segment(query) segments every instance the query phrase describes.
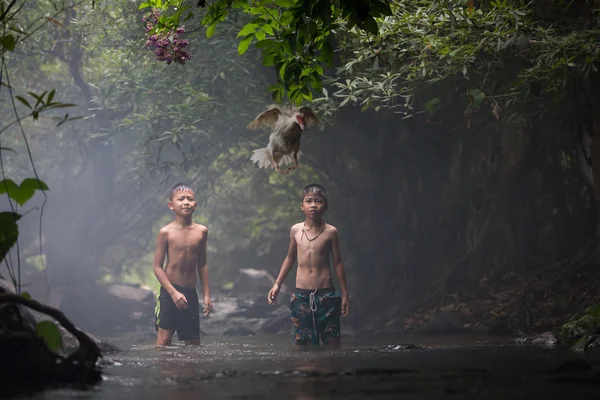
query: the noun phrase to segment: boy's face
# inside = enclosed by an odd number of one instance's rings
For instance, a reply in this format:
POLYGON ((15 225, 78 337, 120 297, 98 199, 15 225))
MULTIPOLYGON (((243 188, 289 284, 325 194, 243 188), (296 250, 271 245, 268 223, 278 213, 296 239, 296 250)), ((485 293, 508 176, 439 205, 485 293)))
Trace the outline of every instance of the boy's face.
POLYGON ((194 211, 195 211, 197 203, 196 202, 194 192, 189 190, 182 190, 174 193, 173 198, 168 202, 168 207, 175 212, 176 215, 187 216, 191 216, 194 211))
POLYGON ((309 193, 304 196, 301 205, 301 209, 305 215, 306 218, 309 219, 321 218, 324 213, 327 209, 327 203, 324 198, 314 193, 309 193))

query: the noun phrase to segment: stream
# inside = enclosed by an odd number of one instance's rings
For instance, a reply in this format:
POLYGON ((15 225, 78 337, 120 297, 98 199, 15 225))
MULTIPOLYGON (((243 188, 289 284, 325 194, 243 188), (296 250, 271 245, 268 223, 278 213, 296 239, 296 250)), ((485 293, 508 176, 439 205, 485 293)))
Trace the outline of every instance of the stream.
POLYGON ((597 397, 600 390, 600 353, 579 354, 563 347, 539 347, 511 344, 509 339, 486 336, 435 336, 355 337, 345 340, 341 349, 314 348, 296 349, 291 343, 291 335, 235 337, 205 335, 201 347, 188 347, 177 344, 156 349, 150 332, 107 339, 119 346, 124 352, 106 355, 101 362, 103 369, 103 382, 94 388, 86 390, 70 389, 51 390, 21 398, 36 399, 150 399, 173 400, 225 398, 255 399, 274 398, 310 399, 324 398, 343 399, 365 398, 390 399, 407 398, 466 398, 483 397, 492 399, 535 398, 580 399, 597 397))

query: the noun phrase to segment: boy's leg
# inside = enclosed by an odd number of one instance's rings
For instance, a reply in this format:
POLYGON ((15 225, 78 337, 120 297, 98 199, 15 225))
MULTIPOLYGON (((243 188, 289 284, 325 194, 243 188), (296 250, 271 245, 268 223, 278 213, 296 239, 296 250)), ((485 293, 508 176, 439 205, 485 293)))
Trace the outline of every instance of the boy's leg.
POLYGON ((169 346, 172 342, 172 337, 175 331, 176 325, 175 326, 176 316, 178 310, 170 296, 166 293, 161 286, 157 298, 157 304, 155 308, 155 326, 158 333, 157 338, 156 345, 169 346))
POLYGON ((341 337, 336 337, 338 338, 324 338, 324 344, 329 346, 333 348, 340 348, 341 346, 341 337))
POLYGON ((156 345, 161 346, 170 346, 172 343, 172 337, 174 333, 174 330, 170 330, 164 329, 159 327, 158 330, 156 345))
POLYGON ((318 312, 317 323, 318 331, 321 337, 323 344, 330 345, 333 347, 341 347, 341 327, 340 323, 341 311, 341 297, 339 293, 335 292, 331 292, 320 296, 318 300, 318 312))
POLYGON ((177 322, 177 333, 180 341, 184 341, 185 345, 200 345, 200 308, 197 293, 195 288, 182 288, 181 292, 185 295, 189 305, 183 310, 179 310, 177 322))
POLYGON ((315 341, 314 334, 314 330, 312 312, 310 309, 308 297, 302 294, 294 293, 291 299, 289 308, 290 310, 290 316, 295 329, 293 343, 296 345, 309 345, 315 341))

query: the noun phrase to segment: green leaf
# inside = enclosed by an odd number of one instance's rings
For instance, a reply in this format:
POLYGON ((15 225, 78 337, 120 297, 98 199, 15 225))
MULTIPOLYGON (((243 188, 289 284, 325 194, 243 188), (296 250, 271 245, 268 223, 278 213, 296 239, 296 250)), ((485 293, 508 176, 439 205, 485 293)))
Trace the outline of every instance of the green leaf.
POLYGON ((274 2, 276 6, 287 8, 293 7, 296 5, 296 1, 294 0, 275 0, 274 2))
POLYGON ((63 346, 62 336, 60 331, 55 323, 51 321, 39 321, 36 326, 36 332, 39 337, 43 340, 48 348, 53 351, 56 351, 64 347, 63 346))
POLYGON ((285 74, 287 66, 287 62, 282 64, 279 70, 279 73, 281 80, 285 82, 285 74))
POLYGON ((10 192, 8 193, 10 197, 14 200, 21 206, 22 206, 34 195, 35 191, 36 190, 29 186, 24 188, 20 187, 16 193, 14 192, 10 192))
POLYGON ((314 66, 314 70, 321 76, 325 75, 323 69, 321 65, 317 63, 315 63, 314 66))
POLYGON ((235 0, 232 6, 233 8, 248 9, 250 6, 247 0, 235 0))
POLYGON ((256 49, 257 48, 261 48, 260 49, 271 47, 275 44, 275 41, 271 39, 267 39, 259 41, 255 44, 256 49))
POLYGON ((392 11, 390 6, 390 2, 386 1, 373 1, 371 5, 372 9, 382 15, 386 16, 390 16, 392 15, 392 11))
POLYGON ((269 87, 268 90, 272 92, 272 96, 273 100, 277 103, 281 103, 283 99, 284 89, 282 85, 278 83, 269 87))
POLYGON ((318 32, 318 26, 315 21, 310 21, 309 26, 308 24, 308 29, 309 33, 313 36, 317 34, 318 32))
POLYGON ((144 2, 139 5, 138 10, 140 10, 150 7, 150 6, 149 2, 144 2))
POLYGON ((435 113, 437 107, 436 107, 440 102, 441 101, 438 97, 431 99, 430 100, 426 102, 425 107, 426 111, 430 114, 434 114, 434 111, 435 113))
POLYGON ((576 352, 584 352, 586 349, 587 341, 587 337, 585 336, 580 338, 572 345, 571 349, 576 352))
POLYGON ((258 28, 259 24, 254 23, 250 23, 250 24, 245 25, 242 29, 238 34, 237 37, 245 37, 248 35, 255 33, 257 28, 258 28))
POLYGON ((308 68, 304 68, 300 76, 301 77, 310 75, 314 70, 310 67, 306 67, 308 68))
POLYGON ((272 36, 275 36, 275 34, 272 26, 268 24, 266 24, 261 27, 261 28, 263 31, 272 36))
POLYGON ((206 32, 207 38, 211 38, 214 34, 216 26, 217 23, 215 22, 207 28, 206 32))
POLYGON ((586 313, 593 317, 599 324, 600 322, 600 304, 596 304, 596 305, 591 306, 586 309, 586 313))
POLYGON ((320 92, 324 91, 320 78, 312 76, 311 85, 315 91, 320 92))
POLYGON ((373 17, 369 15, 365 18, 364 23, 365 30, 374 35, 378 35, 378 27, 377 23, 373 17))
POLYGON ((258 41, 265 40, 266 36, 266 34, 265 32, 261 30, 257 30, 255 33, 255 37, 258 41))
POLYGON ((329 65, 333 65, 333 49, 330 43, 326 42, 321 46, 320 51, 321 53, 320 58, 321 60, 329 65))
POLYGON ((34 190, 43 190, 48 192, 49 188, 46 183, 42 181, 35 178, 25 178, 27 179, 23 180, 20 186, 21 189, 25 188, 28 189, 30 188, 34 190))
POLYGON ((277 55, 273 53, 268 53, 263 55, 263 65, 268 66, 274 66, 276 65, 278 60, 279 60, 277 55))
POLYGON ((473 103, 475 108, 479 107, 481 104, 481 103, 485 97, 485 93, 480 91, 475 95, 473 97, 473 103))
POLYGON ((15 98, 30 109, 32 109, 31 105, 29 103, 24 97, 20 96, 15 96, 15 98))
POLYGON ((46 93, 46 91, 44 91, 41 95, 37 95, 37 94, 32 92, 28 92, 28 94, 35 98, 37 100, 35 106, 32 108, 36 109, 39 104, 45 105, 44 101, 44 97, 46 93))
POLYGON ((53 104, 48 106, 48 108, 62 108, 73 107, 77 105, 78 104, 70 103, 55 103, 53 104))
POLYGON ((31 293, 25 292, 23 292, 19 295, 22 297, 26 299, 30 299, 33 297, 29 294, 31 293))
POLYGON ((0 43, 6 50, 10 51, 14 51, 16 45, 16 41, 15 37, 11 34, 7 34, 0 39, 0 43))
POLYGON ((283 93, 280 91, 274 91, 272 94, 272 99, 277 103, 281 103, 283 99, 283 93))
POLYGON ((303 90, 302 94, 303 98, 310 102, 312 102, 313 98, 312 92, 307 88, 306 90, 303 90))
POLYGON ((18 226, 16 222, 21 218, 21 214, 10 212, 0 212, 0 262, 2 262, 10 249, 16 242, 18 237, 18 226))
POLYGON ((10 198, 12 193, 16 193, 19 191, 19 187, 15 182, 10 179, 6 179, 2 181, 0 181, 0 194, 8 193, 8 194, 10 198))
POLYGON ((54 88, 49 94, 47 98, 47 103, 49 106, 52 102, 52 98, 53 100, 56 91, 55 90, 54 88))
POLYGON ((32 178, 26 178, 19 187, 14 181, 7 179, 0 182, 0 194, 7 193, 9 197, 22 206, 33 196, 36 190, 49 190, 47 185, 43 181, 32 178))
POLYGON ((238 55, 243 55, 247 50, 253 38, 253 35, 250 35, 241 41, 238 47, 238 55))

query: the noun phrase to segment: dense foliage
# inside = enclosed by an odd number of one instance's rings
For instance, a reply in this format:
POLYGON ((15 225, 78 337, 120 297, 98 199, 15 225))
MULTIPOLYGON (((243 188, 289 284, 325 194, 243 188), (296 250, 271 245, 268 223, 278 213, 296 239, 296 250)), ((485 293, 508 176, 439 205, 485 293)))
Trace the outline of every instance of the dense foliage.
MULTIPOLYGON (((212 37, 219 23, 225 20, 232 10, 242 10, 250 19, 236 35, 241 39, 238 46, 238 54, 243 55, 251 45, 261 50, 263 65, 274 67, 277 72, 277 82, 269 88, 276 102, 281 102, 286 94, 290 101, 299 104, 303 101, 313 101, 313 91, 320 94, 322 90, 321 78, 324 74, 323 65, 332 66, 334 57, 333 38, 335 31, 340 28, 342 20, 349 30, 354 26, 370 35, 377 35, 378 27, 375 18, 392 15, 389 2, 380 0, 342 0, 332 2, 328 0, 307 1, 295 0, 264 0, 260 1, 232 0, 220 0, 211 3, 203 2, 197 3, 207 8, 202 19, 202 25, 206 27, 207 37, 212 37)), ((151 8, 150 15, 156 16, 156 24, 148 25, 150 43, 160 38, 166 46, 171 39, 171 48, 175 50, 177 38, 170 39, 171 33, 183 28, 179 25, 193 17, 190 2, 179 0, 150 0, 140 4, 140 9, 151 8)), ((162 51, 158 47, 157 59, 163 60, 162 51)), ((185 57, 178 57, 184 62, 185 57)))

